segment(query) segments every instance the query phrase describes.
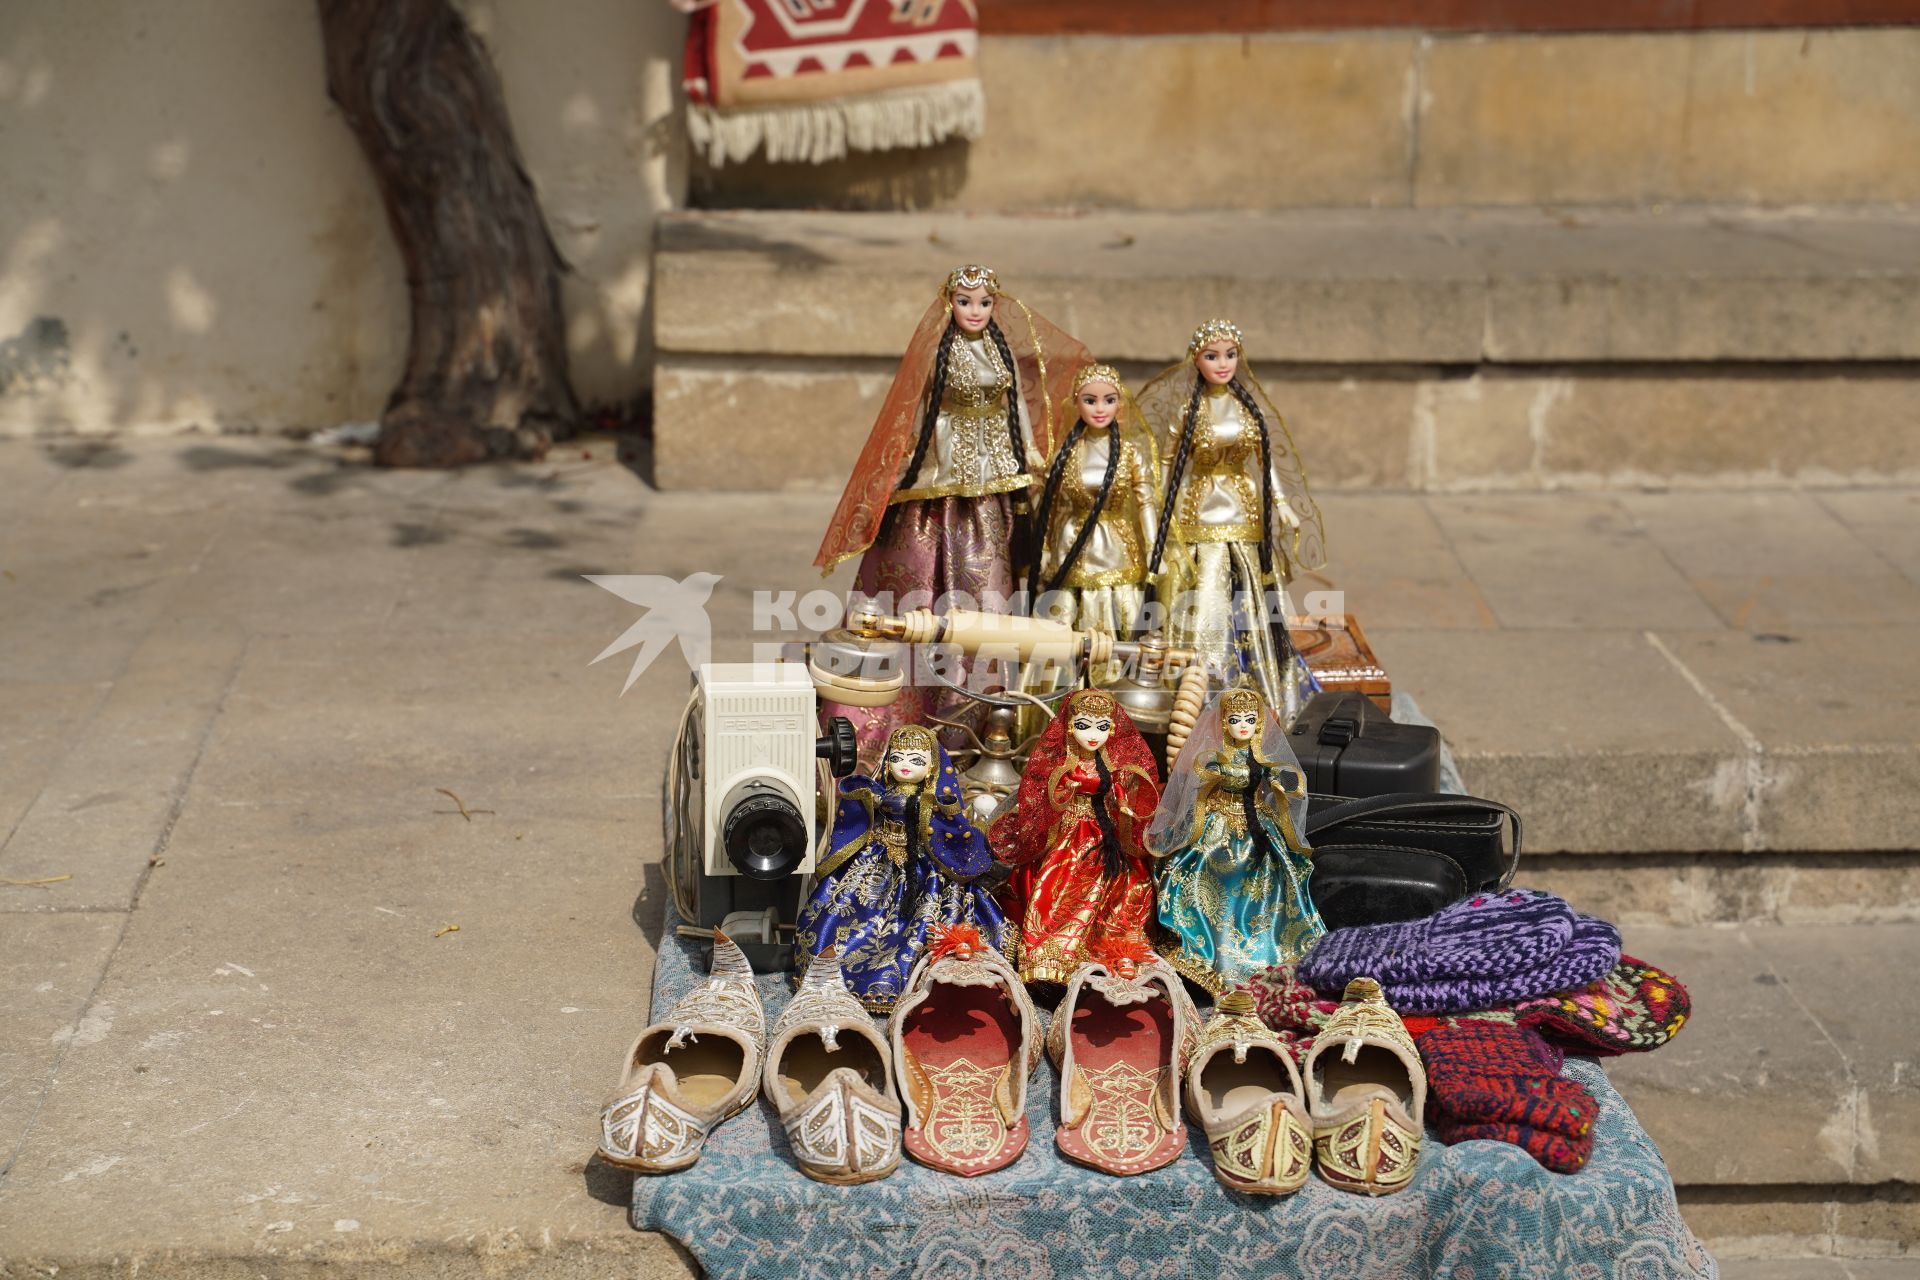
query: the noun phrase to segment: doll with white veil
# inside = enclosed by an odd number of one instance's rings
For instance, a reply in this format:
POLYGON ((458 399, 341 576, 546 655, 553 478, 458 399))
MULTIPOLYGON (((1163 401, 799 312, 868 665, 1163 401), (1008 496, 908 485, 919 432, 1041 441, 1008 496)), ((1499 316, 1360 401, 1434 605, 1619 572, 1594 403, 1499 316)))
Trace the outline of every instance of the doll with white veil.
POLYGON ((1191 336, 1187 358, 1154 378, 1140 393, 1141 408, 1162 438, 1163 498, 1148 571, 1162 581, 1161 600, 1169 607, 1168 640, 1177 647, 1194 649, 1222 685, 1250 678, 1289 723, 1315 684, 1288 638, 1286 622, 1291 610, 1285 587, 1298 572, 1324 563, 1324 529, 1291 434, 1246 361, 1240 329, 1219 318, 1200 325, 1191 336))
POLYGON ((1158 920, 1168 936, 1161 949, 1176 970, 1215 994, 1268 966, 1297 961, 1326 930, 1309 894, 1311 849, 1301 833, 1307 806, 1305 779, 1280 721, 1257 688, 1239 687, 1225 690, 1202 717, 1169 772, 1165 792, 1147 836, 1147 847, 1161 859, 1156 870, 1158 920))

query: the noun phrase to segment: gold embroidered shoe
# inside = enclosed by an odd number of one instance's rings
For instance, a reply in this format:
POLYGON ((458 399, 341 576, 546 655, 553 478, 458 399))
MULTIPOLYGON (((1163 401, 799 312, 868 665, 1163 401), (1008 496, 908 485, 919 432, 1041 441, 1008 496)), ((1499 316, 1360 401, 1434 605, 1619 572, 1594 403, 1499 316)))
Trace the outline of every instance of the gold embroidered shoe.
POLYGON ((1300 1075, 1285 1045, 1256 1017, 1253 996, 1237 989, 1222 996, 1198 1038, 1186 1074, 1187 1108, 1206 1132, 1218 1179, 1226 1188, 1250 1194, 1283 1195, 1297 1191, 1305 1183, 1312 1164, 1312 1129, 1300 1075))
POLYGON ((1030 1134, 1025 1112, 1027 1081, 1042 1052, 1038 1015, 1014 967, 970 925, 936 927, 931 945, 911 974, 891 1020, 891 1048, 905 1106, 904 1148, 918 1162, 961 1176, 974 1176, 1010 1165, 1026 1148, 1030 1134))
POLYGON ((836 948, 829 948, 811 961, 798 991, 776 1023, 764 1073, 763 1091, 777 1109, 800 1170, 815 1180, 840 1184, 865 1183, 885 1177, 898 1167, 902 1146, 901 1105, 893 1093, 887 1048, 868 1014, 846 986, 836 948))
POLYGON ((1414 1175, 1422 1133, 1427 1081, 1418 1052, 1400 1017, 1387 1005, 1377 981, 1359 976, 1348 983, 1342 1004, 1316 1039, 1304 1065, 1317 1164, 1325 1180, 1342 1189, 1375 1196, 1402 1190, 1414 1175))
POLYGON ((1048 1035, 1048 1050, 1060 1069, 1061 1089, 1056 1145, 1067 1159, 1118 1175, 1140 1174, 1172 1163, 1186 1145, 1185 1126, 1180 1116, 1180 1082, 1198 1017, 1177 974, 1142 944, 1113 943, 1102 950, 1106 961, 1085 964, 1073 973, 1048 1035))
POLYGON ((698 1159, 707 1136, 718 1124, 743 1110, 755 1097, 764 1054, 766 1031, 764 1013, 749 963, 736 944, 716 928, 710 975, 705 985, 681 998, 663 1020, 646 1027, 629 1050, 619 1087, 603 1109, 599 1154, 607 1163, 644 1173, 668 1173, 687 1167, 698 1159))

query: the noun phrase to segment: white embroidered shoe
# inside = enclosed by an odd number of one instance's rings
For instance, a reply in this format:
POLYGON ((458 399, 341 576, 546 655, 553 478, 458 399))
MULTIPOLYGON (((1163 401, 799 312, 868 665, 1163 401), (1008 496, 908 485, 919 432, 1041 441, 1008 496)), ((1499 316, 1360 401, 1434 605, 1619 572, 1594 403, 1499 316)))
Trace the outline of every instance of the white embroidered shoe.
POLYGON ((766 1034, 764 1012, 749 963, 737 945, 716 928, 712 965, 707 983, 678 1000, 666 1018, 645 1028, 629 1050, 619 1087, 603 1109, 599 1155, 610 1164, 643 1173, 666 1173, 685 1168, 697 1161, 709 1133, 723 1121, 739 1113, 753 1100, 765 1050, 766 1034))
POLYGON ((920 1163, 961 1176, 977 1176, 1012 1164, 1027 1147, 1030 1135, 1026 1112, 1028 1076, 1037 1067, 1042 1050, 1039 1017, 1015 968, 970 925, 935 927, 929 950, 915 966, 893 1014, 890 1031, 894 1063, 905 1107, 904 1150, 920 1163))
POLYGON ((830 948, 811 961, 798 992, 776 1022, 764 1072, 763 1091, 777 1109, 801 1172, 819 1181, 841 1184, 865 1183, 885 1177, 897 1168, 902 1154, 902 1109, 893 1091, 888 1051, 870 1016, 846 987, 836 949, 830 948))
POLYGON ((1222 996, 1201 1033, 1187 1071, 1186 1094, 1189 1112, 1201 1125, 1209 1141, 1217 1178, 1227 1188, 1249 1194, 1284 1195, 1301 1189, 1313 1164, 1312 1127, 1301 1078, 1285 1045, 1256 1015, 1253 998, 1239 989, 1222 996))

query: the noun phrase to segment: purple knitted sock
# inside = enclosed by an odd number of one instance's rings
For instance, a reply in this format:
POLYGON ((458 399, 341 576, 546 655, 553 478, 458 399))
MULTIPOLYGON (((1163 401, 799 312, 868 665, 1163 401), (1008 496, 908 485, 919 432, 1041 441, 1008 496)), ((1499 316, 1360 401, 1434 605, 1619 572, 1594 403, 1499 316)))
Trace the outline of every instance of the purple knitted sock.
POLYGON ((1338 993, 1353 976, 1373 976, 1385 987, 1469 978, 1491 978, 1534 970, 1565 949, 1573 932, 1575 913, 1562 899, 1540 891, 1520 889, 1474 895, 1421 920, 1336 930, 1321 938, 1298 968, 1300 977, 1321 992, 1338 993))
POLYGON ((1432 981, 1383 985, 1386 998, 1396 1010, 1432 1014, 1463 1012, 1503 1008, 1542 995, 1586 985, 1611 971, 1619 962, 1621 942, 1616 926, 1592 916, 1578 915, 1567 946, 1534 968, 1493 977, 1455 978, 1432 981))

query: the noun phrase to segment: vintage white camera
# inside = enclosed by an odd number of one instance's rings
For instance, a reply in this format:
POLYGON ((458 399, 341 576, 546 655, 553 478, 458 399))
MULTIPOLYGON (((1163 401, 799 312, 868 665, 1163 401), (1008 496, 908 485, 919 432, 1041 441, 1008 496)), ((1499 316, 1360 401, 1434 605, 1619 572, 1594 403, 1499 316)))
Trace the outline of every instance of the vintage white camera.
POLYGON ((785 967, 785 933, 796 916, 801 886, 813 871, 822 823, 832 810, 835 777, 850 773, 857 763, 853 726, 843 718, 832 719, 821 737, 814 680, 803 662, 708 664, 700 668, 669 759, 662 804, 667 880, 684 927, 697 931, 721 924, 741 944, 758 969, 785 967))
POLYGON ((814 688, 805 667, 796 663, 704 664, 697 674, 700 708, 691 756, 704 826, 704 873, 709 876, 742 876, 771 881, 812 872, 815 864, 817 723, 814 688))

